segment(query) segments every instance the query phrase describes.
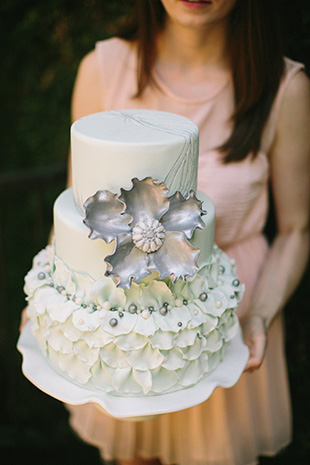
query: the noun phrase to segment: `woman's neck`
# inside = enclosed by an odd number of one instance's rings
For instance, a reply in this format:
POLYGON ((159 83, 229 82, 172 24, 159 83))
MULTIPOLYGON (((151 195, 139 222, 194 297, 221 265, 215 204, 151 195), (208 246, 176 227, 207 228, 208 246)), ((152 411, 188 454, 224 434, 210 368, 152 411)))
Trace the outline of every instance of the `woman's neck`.
POLYGON ((158 62, 165 63, 169 63, 181 68, 186 67, 199 68, 204 67, 222 69, 227 69, 229 65, 227 54, 227 23, 223 21, 203 29, 188 28, 168 20, 165 28, 158 38, 157 47, 157 53, 158 62))

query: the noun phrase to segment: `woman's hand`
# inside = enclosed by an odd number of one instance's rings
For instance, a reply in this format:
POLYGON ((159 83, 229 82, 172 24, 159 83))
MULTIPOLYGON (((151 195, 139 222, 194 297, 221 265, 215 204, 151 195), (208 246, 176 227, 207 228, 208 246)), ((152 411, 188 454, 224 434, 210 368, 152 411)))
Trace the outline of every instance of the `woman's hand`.
POLYGON ((241 323, 243 332, 243 336, 245 344, 249 347, 250 354, 249 359, 245 368, 244 372, 252 372, 260 367, 263 361, 266 349, 267 343, 267 331, 265 323, 263 319, 259 315, 255 314, 250 314, 241 323))
POLYGON ((23 310, 21 316, 21 320, 19 330, 20 334, 22 332, 27 322, 28 322, 27 307, 24 309, 23 310))

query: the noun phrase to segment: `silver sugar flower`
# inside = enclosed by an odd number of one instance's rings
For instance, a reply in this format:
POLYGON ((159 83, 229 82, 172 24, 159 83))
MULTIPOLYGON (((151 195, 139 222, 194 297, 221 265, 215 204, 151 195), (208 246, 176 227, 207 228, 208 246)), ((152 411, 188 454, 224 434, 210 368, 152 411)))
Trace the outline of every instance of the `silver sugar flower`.
POLYGON ((189 242, 196 228, 204 228, 202 204, 196 197, 194 191, 190 192, 188 198, 184 198, 180 192, 176 192, 172 197, 167 197, 168 190, 163 182, 159 182, 147 176, 144 180, 132 179, 132 188, 128 190, 121 189, 121 195, 113 194, 107 190, 99 191, 84 203, 86 215, 84 222, 91 230, 90 239, 102 238, 108 243, 115 239, 115 247, 113 253, 105 259, 107 266, 106 276, 112 275, 116 277, 117 283, 121 288, 129 288, 133 278, 138 282, 153 271, 157 271, 161 279, 170 277, 174 283, 179 279, 194 275, 198 269, 197 262, 199 250, 189 242))

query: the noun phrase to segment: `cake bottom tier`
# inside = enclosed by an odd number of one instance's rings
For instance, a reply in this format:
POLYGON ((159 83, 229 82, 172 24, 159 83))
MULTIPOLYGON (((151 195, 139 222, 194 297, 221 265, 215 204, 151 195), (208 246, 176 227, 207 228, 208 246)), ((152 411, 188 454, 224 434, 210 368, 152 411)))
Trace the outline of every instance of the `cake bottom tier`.
POLYGON ((195 385, 217 367, 225 356, 225 346, 235 335, 238 329, 238 320, 235 312, 242 297, 244 286, 237 280, 234 262, 215 245, 208 264, 199 269, 195 277, 186 281, 178 280, 174 285, 169 279, 159 280, 155 276, 139 283, 132 283, 130 289, 117 288, 112 278, 106 276, 95 281, 87 275, 70 270, 56 254, 53 246, 48 246, 35 257, 32 270, 26 275, 25 286, 28 303, 28 314, 32 324, 32 331, 43 353, 52 367, 72 382, 90 389, 118 396, 152 396, 176 391, 195 385))

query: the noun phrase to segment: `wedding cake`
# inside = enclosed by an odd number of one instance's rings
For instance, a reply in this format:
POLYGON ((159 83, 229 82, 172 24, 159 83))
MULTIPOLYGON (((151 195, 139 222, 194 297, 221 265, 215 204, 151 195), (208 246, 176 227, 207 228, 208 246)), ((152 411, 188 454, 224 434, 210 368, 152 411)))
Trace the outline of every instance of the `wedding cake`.
POLYGON ((216 368, 223 360, 227 343, 235 336, 238 326, 236 311, 244 290, 236 276, 235 265, 214 243, 215 209, 211 200, 202 192, 197 192, 198 146, 199 134, 197 126, 186 118, 169 113, 145 110, 122 110, 94 114, 74 122, 71 133, 73 187, 64 191, 55 202, 54 211, 55 241, 34 258, 33 267, 24 280, 33 334, 50 365, 73 383, 117 396, 155 396, 194 386, 216 368))

